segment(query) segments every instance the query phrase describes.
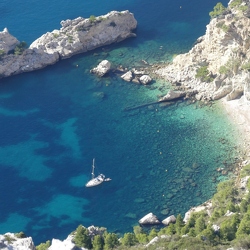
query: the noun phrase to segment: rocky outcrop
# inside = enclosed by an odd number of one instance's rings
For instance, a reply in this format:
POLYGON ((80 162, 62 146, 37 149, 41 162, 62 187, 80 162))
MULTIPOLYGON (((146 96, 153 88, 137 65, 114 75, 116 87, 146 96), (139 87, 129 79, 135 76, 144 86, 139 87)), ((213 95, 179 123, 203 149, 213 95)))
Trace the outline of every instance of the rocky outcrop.
POLYGON ((176 56, 171 64, 163 67, 154 72, 167 80, 173 83, 177 82, 187 89, 194 89, 198 91, 200 99, 215 100, 225 97, 229 100, 237 98, 244 94, 246 100, 250 101, 250 91, 249 87, 250 79, 250 64, 249 60, 250 56, 250 37, 249 39, 250 27, 249 11, 248 1, 244 0, 239 2, 239 6, 235 6, 229 5, 223 13, 217 17, 212 19, 207 26, 205 35, 199 38, 193 48, 187 53, 176 56), (208 71, 203 71, 204 77, 200 77, 196 74, 201 68, 208 71))
POLYGON ((95 74, 100 77, 101 77, 108 73, 110 69, 111 65, 111 64, 108 60, 104 60, 100 62, 97 67, 96 67, 91 70, 90 71, 90 72, 95 74))
POLYGON ((212 206, 212 202, 210 200, 196 207, 191 208, 190 210, 186 212, 183 220, 186 224, 190 218, 192 213, 195 212, 205 211, 209 216, 211 213, 212 206))
POLYGON ((40 69, 57 62, 58 60, 68 58, 76 54, 82 53, 96 48, 102 46, 121 41, 127 38, 135 36, 133 32, 137 25, 137 22, 131 12, 125 11, 119 12, 117 11, 113 11, 105 15, 97 17, 92 16, 92 17, 86 19, 79 17, 73 20, 61 21, 61 29, 46 33, 32 43, 29 48, 25 50, 21 55, 8 54, 14 47, 20 43, 17 39, 10 35, 7 29, 0 33, 0 48, 6 55, 0 55, 0 77, 6 77, 12 75, 35 70, 40 69))
POLYGON ((72 242, 73 238, 72 234, 71 236, 70 234, 66 239, 62 241, 58 239, 52 239, 51 246, 47 249, 50 250, 59 250, 57 249, 64 250, 72 250, 76 249, 76 247, 75 243, 72 242))
POLYGON ((45 34, 33 42, 30 46, 31 49, 36 49, 51 54, 59 52, 60 58, 67 58, 73 55, 95 49, 95 48, 117 42, 119 42, 127 38, 135 35, 132 31, 137 27, 137 23, 132 13, 125 11, 120 12, 116 11, 113 11, 105 15, 97 17, 93 16, 87 19, 81 17, 71 20, 62 21, 61 24, 62 28, 45 34))
POLYGON ((12 233, 7 233, 3 235, 0 235, 0 249, 5 250, 35 250, 35 246, 31 237, 27 237, 21 238, 17 236, 19 235, 12 233))
POLYGON ((152 213, 148 213, 148 214, 144 216, 144 217, 139 220, 139 224, 144 225, 152 225, 159 224, 161 223, 157 217, 152 213))
POLYGON ((12 50, 14 50, 15 47, 20 43, 14 36, 10 35, 7 28, 3 28, 5 29, 1 32, 0 33, 0 50, 5 52, 6 54, 12 50))

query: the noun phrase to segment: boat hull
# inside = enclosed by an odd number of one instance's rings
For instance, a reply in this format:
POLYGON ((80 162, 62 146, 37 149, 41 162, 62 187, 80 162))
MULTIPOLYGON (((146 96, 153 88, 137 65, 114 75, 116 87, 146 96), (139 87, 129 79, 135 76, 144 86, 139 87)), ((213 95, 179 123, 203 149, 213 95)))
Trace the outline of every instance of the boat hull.
POLYGON ((105 176, 101 174, 102 175, 99 175, 96 177, 92 179, 88 182, 87 182, 85 186, 88 187, 93 187, 99 185, 104 182, 105 178, 105 176))

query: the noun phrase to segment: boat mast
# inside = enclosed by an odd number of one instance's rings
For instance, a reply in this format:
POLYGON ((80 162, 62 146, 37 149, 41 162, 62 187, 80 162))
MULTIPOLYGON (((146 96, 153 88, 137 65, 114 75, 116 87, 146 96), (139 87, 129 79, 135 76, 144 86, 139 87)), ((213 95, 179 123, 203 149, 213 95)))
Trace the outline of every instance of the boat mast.
POLYGON ((93 158, 92 171, 91 176, 92 174, 92 179, 96 178, 95 177, 94 172, 95 164, 94 166, 95 162, 95 158, 93 158))

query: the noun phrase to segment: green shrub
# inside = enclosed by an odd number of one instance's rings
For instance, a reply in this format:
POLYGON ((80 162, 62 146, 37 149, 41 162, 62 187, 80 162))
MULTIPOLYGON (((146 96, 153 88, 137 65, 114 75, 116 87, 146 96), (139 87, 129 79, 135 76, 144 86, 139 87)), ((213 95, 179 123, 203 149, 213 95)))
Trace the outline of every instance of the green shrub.
POLYGON ((150 232, 148 236, 149 242, 151 240, 158 235, 158 233, 156 229, 154 227, 150 232))
POLYGON ((243 217, 240 223, 237 231, 236 236, 239 237, 246 235, 249 235, 250 233, 250 214, 248 211, 243 217))
POLYGON ((14 241, 16 240, 9 235, 8 234, 4 234, 4 237, 6 241, 10 244, 14 241))
POLYGON ((205 228, 206 230, 206 224, 204 219, 203 216, 201 216, 196 220, 195 225, 195 229, 196 235, 200 234, 205 228))
POLYGON ((230 70, 229 68, 224 65, 219 68, 219 73, 221 74, 225 74, 225 75, 229 74, 230 70))
POLYGON ((73 43, 73 37, 70 35, 68 35, 68 41, 69 43, 73 43))
POLYGON ((36 250, 47 250, 50 246, 51 244, 49 240, 47 241, 45 242, 47 243, 41 243, 40 245, 36 246, 36 250))
POLYGON ((89 18, 89 20, 92 24, 93 23, 96 21, 96 17, 93 15, 92 14, 89 18))
POLYGON ((220 228, 220 237, 225 240, 230 241, 234 240, 236 235, 237 229, 240 222, 239 216, 240 215, 236 214, 230 217, 229 217, 221 223, 220 228))
POLYGON ((5 54, 6 54, 4 50, 0 50, 0 61, 5 54))
POLYGON ((91 239, 89 235, 88 229, 84 227, 81 225, 79 225, 76 230, 75 235, 73 240, 76 245, 76 246, 81 247, 90 248, 92 247, 91 240, 91 239))
POLYGON ((213 18, 217 17, 222 14, 223 14, 226 9, 221 2, 218 2, 215 6, 213 10, 214 11, 209 12, 210 17, 213 18))
POLYGON ((26 42, 22 41, 24 42, 22 42, 15 47, 14 52, 15 55, 21 55, 27 46, 26 42))
POLYGON ((95 250, 102 250, 104 245, 104 238, 103 240, 102 236, 98 235, 95 235, 92 242, 93 248, 95 250))
POLYGON ((195 77, 199 79, 203 82, 212 82, 214 78, 211 75, 209 71, 207 66, 202 66, 196 70, 196 73, 195 77))
POLYGON ((242 69, 248 71, 250 71, 250 62, 248 62, 242 65, 241 66, 242 69))
POLYGON ((247 177, 245 176, 250 176, 250 164, 249 164, 245 166, 244 166, 240 173, 240 178, 247 177))
POLYGON ((232 2, 231 0, 230 6, 229 4, 230 8, 235 8, 242 12, 244 12, 248 10, 248 6, 246 5, 242 5, 243 1, 241 0, 233 0, 232 2))
POLYGON ((138 242, 136 237, 134 233, 125 233, 123 238, 121 240, 122 245, 125 246, 133 246, 137 244, 138 242))
POLYGON ((21 232, 15 234, 16 237, 19 238, 26 238, 26 237, 25 233, 21 231, 21 232))
POLYGON ((53 33, 54 38, 58 38, 59 36, 59 34, 57 33, 53 33))
POLYGON ((113 249, 120 245, 117 235, 114 233, 107 233, 104 238, 104 249, 107 250, 113 249))
POLYGON ((233 8, 238 7, 242 4, 242 0, 233 0, 234 1, 231 1, 229 6, 231 7, 229 8, 233 8))

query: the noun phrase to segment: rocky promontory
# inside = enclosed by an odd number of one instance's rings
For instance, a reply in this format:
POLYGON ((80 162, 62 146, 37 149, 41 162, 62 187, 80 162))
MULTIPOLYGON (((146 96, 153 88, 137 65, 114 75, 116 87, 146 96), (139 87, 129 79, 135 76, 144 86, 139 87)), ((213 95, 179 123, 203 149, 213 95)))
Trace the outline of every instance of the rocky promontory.
POLYGON ((130 37, 136 36, 133 32, 137 25, 134 15, 128 11, 113 11, 107 14, 97 17, 93 16, 86 18, 79 17, 73 20, 69 20, 61 21, 61 26, 60 30, 54 30, 43 35, 31 44, 28 49, 24 49, 21 53, 15 53, 15 48, 20 45, 20 42, 8 32, 6 27, 0 34, 0 77, 4 77, 30 71, 40 69, 53 64, 62 59, 68 58, 74 55, 92 50, 96 48, 118 42, 130 37))
POLYGON ((196 43, 188 53, 179 55, 174 58, 172 63, 155 71, 156 73, 177 86, 181 86, 187 89, 193 89, 199 93, 195 96, 199 100, 217 100, 226 97, 227 100, 232 100, 243 96, 246 101, 250 101, 250 47, 250 6, 249 1, 244 0, 240 1, 232 0, 228 3, 228 7, 224 7, 220 2, 217 6, 216 11, 210 12, 211 20, 207 26, 205 35, 197 39, 196 43))

